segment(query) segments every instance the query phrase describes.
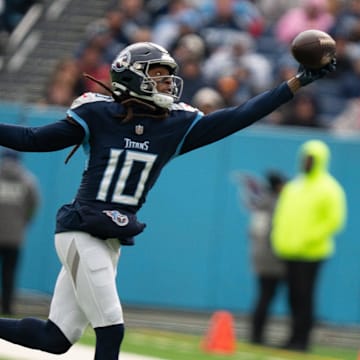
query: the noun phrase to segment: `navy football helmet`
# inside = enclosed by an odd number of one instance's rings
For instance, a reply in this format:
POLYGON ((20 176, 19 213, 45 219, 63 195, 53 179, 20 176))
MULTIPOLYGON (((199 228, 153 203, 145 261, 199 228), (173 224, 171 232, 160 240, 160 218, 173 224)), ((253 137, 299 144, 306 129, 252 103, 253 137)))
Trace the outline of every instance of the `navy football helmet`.
POLYGON ((176 62, 166 49, 156 44, 149 42, 140 42, 128 46, 120 52, 112 64, 111 69, 111 73, 112 89, 116 95, 127 94, 131 96, 153 102, 157 106, 164 108, 169 108, 173 102, 179 100, 182 91, 183 81, 180 77, 175 75, 179 67, 176 62), (149 68, 154 65, 160 65, 168 67, 171 76, 157 76, 156 79, 158 82, 160 77, 171 81, 171 91, 168 93, 160 93, 157 91, 155 78, 148 75, 149 68))

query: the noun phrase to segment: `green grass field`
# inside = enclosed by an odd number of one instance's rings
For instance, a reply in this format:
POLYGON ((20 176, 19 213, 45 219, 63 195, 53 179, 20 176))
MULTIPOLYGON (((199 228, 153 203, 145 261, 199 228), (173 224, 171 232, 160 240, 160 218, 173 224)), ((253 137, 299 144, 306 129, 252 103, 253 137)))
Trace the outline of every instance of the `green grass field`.
MULTIPOLYGON (((132 328, 127 330, 123 344, 122 350, 127 352, 152 356, 170 360, 203 360, 207 359, 220 360, 284 360, 288 359, 299 360, 357 360, 357 350, 353 349, 346 349, 327 347, 315 346, 310 353, 306 354, 287 351, 261 346, 254 346, 244 342, 237 342, 237 348, 235 353, 230 355, 225 355, 209 353, 205 353, 201 348, 202 337, 199 336, 141 328, 132 328)), ((94 346, 95 341, 93 332, 90 328, 82 338, 80 342, 94 346)))
MULTIPOLYGON (((245 342, 238 341, 236 345, 236 351, 232 354, 217 354, 204 352, 201 346, 203 338, 200 336, 142 328, 129 328, 126 332, 125 338, 121 349, 126 352, 156 357, 169 360, 270 360, 358 360, 358 351, 355 349, 349 349, 334 347, 314 346, 310 353, 300 353, 287 351, 268 347, 259 346, 255 346, 245 342)), ((93 330, 89 328, 80 340, 80 343, 94 347, 95 339, 93 330)), ((0 360, 9 360, 9 359, 0 357, 0 360)))

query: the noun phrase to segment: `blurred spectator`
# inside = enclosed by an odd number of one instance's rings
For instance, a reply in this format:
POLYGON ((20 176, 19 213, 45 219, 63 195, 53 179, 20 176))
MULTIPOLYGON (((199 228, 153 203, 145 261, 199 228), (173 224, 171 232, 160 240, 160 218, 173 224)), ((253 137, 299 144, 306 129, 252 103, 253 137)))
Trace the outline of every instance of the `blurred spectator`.
POLYGON ((50 78, 46 86, 44 97, 41 102, 48 104, 63 106, 69 106, 74 99, 80 95, 86 90, 85 85, 85 79, 82 75, 75 59, 70 58, 66 58, 59 61, 50 78))
MULTIPOLYGON (((106 84, 110 85, 110 76, 109 65, 104 62, 102 57, 102 53, 100 48, 94 45, 95 46, 90 46, 84 49, 82 55, 77 61, 78 68, 81 74, 87 74, 106 84)), ((85 78, 84 83, 85 92, 86 91, 108 94, 103 87, 99 85, 95 82, 85 78)))
POLYGON ((106 17, 112 40, 113 40, 111 44, 110 43, 107 50, 109 54, 107 57, 106 62, 110 64, 112 60, 117 54, 123 48, 131 43, 141 41, 151 41, 150 27, 152 23, 152 19, 150 13, 147 9, 147 3, 142 0, 117 0, 112 3, 107 12, 106 17))
POLYGON ((283 118, 279 125, 320 128, 323 127, 321 121, 319 104, 314 94, 308 91, 299 92, 297 97, 292 100, 291 105, 283 107, 283 118))
POLYGON ((249 74, 248 82, 253 94, 259 93, 270 87, 273 80, 273 63, 265 56, 255 51, 255 43, 251 37, 248 37, 248 39, 241 39, 236 37, 232 46, 233 50, 235 56, 238 56, 240 66, 245 68, 249 74))
POLYGON ((176 36, 172 40, 169 45, 169 49, 173 48, 175 44, 179 42, 179 40, 189 35, 198 36, 196 37, 201 38, 199 34, 199 29, 201 28, 202 22, 201 14, 193 8, 190 8, 183 10, 175 16, 175 22, 177 30, 176 31, 176 36))
POLYGON ((220 93, 223 99, 226 106, 237 106, 241 104, 247 100, 251 96, 251 92, 246 83, 242 83, 240 79, 232 74, 226 74, 219 76, 216 80, 214 88, 220 93))
POLYGON ((236 74, 240 78, 242 82, 246 81, 249 88, 252 94, 257 94, 270 86, 273 81, 273 67, 271 62, 264 55, 260 54, 255 51, 255 42, 251 35, 245 32, 237 32, 232 38, 228 45, 220 47, 208 57, 204 64, 204 71, 206 78, 210 81, 214 81, 221 74, 236 74))
POLYGON ((178 62, 180 66, 180 71, 179 76, 183 78, 184 82, 181 100, 182 101, 190 104, 194 95, 200 88, 208 85, 202 70, 203 60, 206 51, 204 41, 199 35, 191 34, 187 34, 180 37, 172 50, 175 58, 178 62))
POLYGON ((123 43, 116 40, 115 39, 107 21, 103 17, 89 24, 87 28, 86 28, 84 40, 81 42, 75 51, 74 56, 79 59, 83 54, 86 48, 93 46, 99 48, 102 54, 102 58, 105 63, 110 64, 115 56, 127 45, 127 42, 123 43))
POLYGON ((145 0, 118 0, 118 7, 120 11, 124 16, 126 20, 125 25, 125 32, 128 38, 132 36, 130 35, 139 28, 148 27, 151 25, 151 18, 146 8, 145 0))
POLYGON ((204 23, 201 30, 202 35, 212 50, 227 43, 229 38, 230 40, 235 32, 241 31, 248 32, 250 35, 255 37, 260 35, 263 31, 264 21, 257 7, 250 1, 244 0, 240 1, 228 0, 213 0, 205 3, 201 10, 204 15, 204 23))
POLYGON ((335 250, 334 236, 339 232, 344 225, 346 217, 346 198, 343 188, 335 178, 329 173, 330 150, 325 142, 318 140, 309 140, 301 145, 298 156, 299 162, 299 174, 293 179, 288 181, 281 192, 276 205, 273 217, 271 237, 272 245, 276 255, 286 263, 286 283, 288 290, 289 302, 291 317, 291 330, 283 348, 300 351, 308 351, 311 343, 310 338, 315 319, 316 287, 320 269, 326 259, 330 258, 335 250))
POLYGON ((356 97, 347 101, 344 110, 340 114, 333 119, 331 123, 331 130, 337 133, 348 134, 353 134, 358 135, 360 131, 360 97, 356 97))
POLYGON ((193 97, 196 92, 201 88, 208 85, 202 73, 201 62, 195 58, 187 58, 180 63, 180 70, 179 75, 184 81, 183 89, 181 97, 181 101, 187 103, 191 103, 193 97))
POLYGON ((336 20, 332 28, 332 33, 340 34, 344 37, 349 41, 356 43, 358 43, 360 39, 360 0, 350 0, 345 2, 345 6, 341 8, 343 10, 337 14, 336 20))
POLYGON ((147 0, 146 3, 146 7, 152 19, 152 24, 161 16, 166 15, 169 11, 169 7, 172 3, 167 0, 147 0))
POLYGON ((258 8, 262 14, 268 28, 272 26, 285 12, 292 8, 298 7, 301 0, 256 0, 255 3, 258 8))
POLYGON ((64 106, 69 106, 74 99, 86 91, 108 94, 104 88, 93 81, 85 77, 84 74, 87 74, 106 84, 110 85, 110 78, 109 65, 103 60, 101 47, 96 44, 91 44, 83 49, 81 56, 77 59, 64 59, 59 62, 55 70, 46 87, 43 101, 48 104, 64 106))
POLYGON ((166 14, 159 16, 154 22, 152 30, 152 41, 168 49, 170 49, 177 39, 181 34, 181 28, 185 23, 188 27, 192 26, 194 30, 201 22, 201 17, 194 8, 190 6, 186 0, 174 0, 169 3, 166 14))
MULTIPOLYGON (((284 54, 283 56, 279 57, 274 69, 273 84, 275 85, 276 83, 289 80, 292 77, 296 75, 299 65, 290 54, 284 54)), ((261 121, 264 123, 272 124, 274 125, 278 125, 282 124, 285 112, 287 111, 287 104, 283 104, 285 105, 276 110, 261 121)))
POLYGON ((346 7, 346 0, 327 0, 326 3, 327 9, 330 14, 334 17, 335 22, 336 22, 338 17, 342 14, 346 7))
POLYGON ((74 89, 71 83, 59 79, 59 80, 49 82, 48 86, 46 88, 45 97, 39 102, 50 105, 65 106, 70 106, 72 102, 76 97, 75 92, 74 94, 74 89))
POLYGON ((279 57, 278 57, 277 61, 274 67, 274 73, 273 80, 274 84, 275 84, 279 82, 290 80, 289 79, 296 74, 299 67, 299 64, 293 57, 290 53, 286 53, 279 57))
POLYGON ((117 8, 110 7, 106 12, 105 16, 92 22, 87 26, 84 39, 76 50, 75 53, 75 57, 80 58, 88 47, 98 47, 101 52, 103 61, 108 64, 110 64, 116 55, 125 47, 130 44, 130 40, 126 31, 125 32, 126 24, 126 19, 123 13, 117 8))
POLYGON ((336 47, 337 67, 336 72, 332 73, 329 78, 333 79, 340 80, 345 76, 351 76, 353 69, 352 70, 354 55, 359 54, 360 48, 359 42, 360 36, 357 34, 360 29, 360 0, 351 0, 349 1, 344 1, 338 12, 334 23, 329 32, 336 41, 336 47))
POLYGON ((339 79, 336 81, 340 82, 341 89, 341 93, 343 97, 348 99, 358 97, 360 97, 360 48, 357 54, 353 53, 353 55, 350 61, 351 66, 349 70, 339 79))
POLYGON ((349 51, 349 45, 350 43, 346 35, 340 32, 331 32, 330 33, 336 42, 336 51, 337 67, 336 71, 332 73, 329 77, 334 80, 341 80, 343 76, 347 74, 352 72, 352 68, 351 51, 349 51))
POLYGON ((152 35, 151 28, 147 27, 143 26, 145 27, 139 27, 135 29, 130 38, 130 43, 141 42, 151 42, 152 40, 152 35))
POLYGON ((78 66, 76 59, 67 57, 60 60, 55 69, 53 79, 55 82, 59 80, 65 81, 70 83, 74 90, 75 95, 77 96, 83 93, 85 90, 84 80, 81 72, 78 66))
POLYGON ((2 314, 10 315, 14 313, 14 301, 16 277, 21 250, 25 239, 25 234, 27 227, 36 213, 39 202, 39 193, 37 184, 34 176, 26 169, 22 166, 19 153, 13 150, 7 149, 3 149, 1 154, 0 175, 0 227, 1 225, 0 240, 1 276, 2 297, 1 308, 2 314))
POLYGON ((256 275, 257 287, 257 293, 254 307, 251 319, 251 328, 250 341, 257 344, 264 344, 264 332, 271 304, 281 283, 285 277, 285 264, 274 255, 271 245, 270 236, 273 212, 279 195, 286 181, 285 176, 280 172, 271 170, 266 173, 264 182, 254 176, 247 174, 238 173, 235 179, 237 183, 241 201, 247 208, 250 212, 249 235, 251 241, 250 246, 253 271, 256 275))
POLYGON ((326 0, 302 0, 300 6, 290 9, 282 16, 279 19, 276 23, 274 29, 274 34, 279 43, 290 44, 294 37, 304 30, 311 29, 316 29, 328 32, 331 28, 334 22, 334 18, 328 11, 326 0))
POLYGON ((222 98, 221 94, 214 89, 210 87, 203 87, 196 92, 192 100, 192 105, 200 110, 205 114, 208 114, 219 109, 223 108, 225 105, 224 99, 222 98))
POLYGON ((173 46, 171 51, 174 55, 175 59, 180 63, 184 61, 189 58, 198 60, 199 62, 203 62, 207 53, 206 45, 203 39, 199 35, 190 33, 192 34, 187 34, 182 36, 178 38, 176 42, 173 46))
POLYGON ((124 45, 125 46, 129 44, 129 39, 128 34, 126 31, 126 20, 127 20, 125 16, 119 8, 116 7, 108 9, 105 15, 105 20, 109 30, 112 38, 116 42, 124 45))

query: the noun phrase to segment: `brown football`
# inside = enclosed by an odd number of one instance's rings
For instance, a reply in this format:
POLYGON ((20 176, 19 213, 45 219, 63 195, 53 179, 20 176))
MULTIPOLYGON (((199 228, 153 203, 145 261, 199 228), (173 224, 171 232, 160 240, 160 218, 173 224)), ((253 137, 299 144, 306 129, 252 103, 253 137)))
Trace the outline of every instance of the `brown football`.
POLYGON ((291 44, 291 51, 294 58, 301 64, 308 68, 317 69, 326 65, 336 56, 336 42, 330 35, 325 32, 319 30, 311 29, 312 30, 307 30, 300 33, 295 37, 291 44))

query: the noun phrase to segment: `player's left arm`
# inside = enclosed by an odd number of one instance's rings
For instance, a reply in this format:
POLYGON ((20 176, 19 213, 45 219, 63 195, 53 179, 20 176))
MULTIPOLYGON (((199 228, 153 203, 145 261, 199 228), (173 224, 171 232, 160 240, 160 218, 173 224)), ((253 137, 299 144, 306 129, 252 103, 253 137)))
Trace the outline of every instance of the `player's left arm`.
POLYGON ((182 154, 219 140, 240 130, 249 126, 255 122, 261 119, 279 107, 293 98, 293 93, 288 84, 284 82, 279 86, 271 90, 267 91, 252 98, 240 106, 222 109, 201 117, 198 117, 191 129, 187 134, 179 153, 182 154))
POLYGON ((85 135, 84 129, 69 118, 68 119, 60 120, 51 124, 39 127, 29 127, 16 125, 0 124, 0 145, 20 151, 29 152, 44 152, 60 150, 73 145, 81 143, 85 135))
POLYGON ((308 69, 302 66, 299 67, 297 75, 287 81, 272 89, 264 92, 250 99, 240 106, 220 110, 202 117, 197 117, 197 122, 192 125, 191 129, 187 134, 178 153, 182 154, 221 139, 248 126, 261 119, 292 99, 294 95, 300 88, 324 77, 330 73, 336 70, 336 58, 333 58, 331 62, 319 69, 308 69))

